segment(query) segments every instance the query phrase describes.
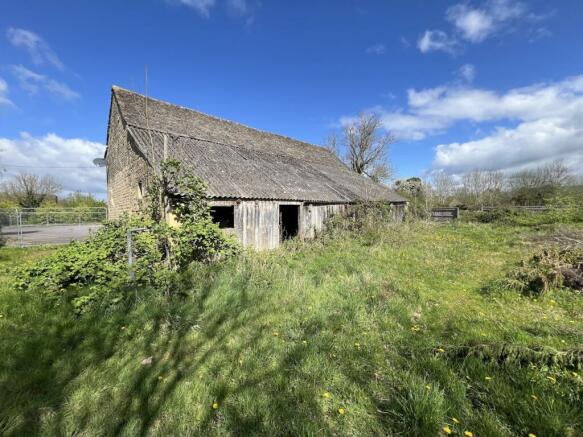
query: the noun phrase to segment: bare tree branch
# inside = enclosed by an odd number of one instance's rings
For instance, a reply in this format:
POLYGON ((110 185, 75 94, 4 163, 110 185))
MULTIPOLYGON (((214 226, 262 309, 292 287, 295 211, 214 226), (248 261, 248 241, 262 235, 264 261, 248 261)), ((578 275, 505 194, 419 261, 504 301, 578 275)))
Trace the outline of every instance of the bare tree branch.
POLYGON ((343 161, 356 173, 365 175, 378 182, 386 181, 390 179, 393 173, 387 154, 389 145, 396 141, 392 134, 384 132, 381 119, 378 115, 369 113, 361 113, 356 119, 343 127, 341 135, 333 134, 329 136, 326 142, 326 148, 339 156, 341 146, 344 150, 343 161))
POLYGON ((61 191, 62 186, 56 179, 51 176, 45 176, 41 177, 37 175, 28 173, 21 173, 3 184, 3 190, 8 198, 16 202, 23 208, 34 208, 38 207, 50 196, 55 196, 61 191))

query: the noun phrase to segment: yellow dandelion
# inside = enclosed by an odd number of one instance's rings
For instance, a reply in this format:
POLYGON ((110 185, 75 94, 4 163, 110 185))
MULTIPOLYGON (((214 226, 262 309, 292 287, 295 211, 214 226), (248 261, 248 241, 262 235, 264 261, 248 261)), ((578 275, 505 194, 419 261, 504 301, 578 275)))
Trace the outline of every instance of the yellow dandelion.
POLYGON ((469 437, 473 437, 473 433, 470 431, 464 431, 464 436, 469 437))
POLYGON ((452 416, 452 420, 455 424, 459 424, 460 422, 457 418, 453 417, 452 416))
POLYGON ((344 408, 340 408, 339 407, 338 412, 340 415, 344 415, 346 412, 344 408))
POLYGON ((530 433, 529 432, 528 437, 538 437, 533 433, 530 433))
POLYGON ((552 305, 556 304, 556 301, 552 299, 551 298, 550 302, 552 305))
POLYGON ((212 404, 212 408, 216 410, 217 409, 218 409, 220 405, 218 405, 220 404, 216 402, 212 404))
POLYGON ((331 394, 328 392, 324 392, 322 396, 326 399, 327 399, 331 398, 331 394))
POLYGON ((437 350, 436 348, 437 352, 442 353, 446 351, 442 348, 437 348, 437 350))
POLYGON ((354 346, 358 348, 360 347, 360 343, 356 342, 355 344, 354 342, 354 346))
POLYGON ((448 426, 444 426, 442 429, 444 433, 449 434, 447 435, 452 434, 452 431, 450 427, 448 426))
POLYGON ((431 385, 427 384, 426 386, 425 384, 425 389, 430 390, 431 389, 431 385))

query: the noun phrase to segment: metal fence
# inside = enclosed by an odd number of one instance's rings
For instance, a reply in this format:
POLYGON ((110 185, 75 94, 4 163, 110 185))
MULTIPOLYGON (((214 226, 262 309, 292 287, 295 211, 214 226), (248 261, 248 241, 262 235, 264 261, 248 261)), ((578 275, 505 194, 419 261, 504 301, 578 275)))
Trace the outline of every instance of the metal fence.
POLYGON ((107 218, 107 209, 102 207, 86 207, 82 208, 30 208, 0 209, 0 225, 2 229, 2 236, 6 241, 7 245, 20 247, 49 244, 64 244, 74 240, 82 240, 87 238, 100 227, 107 218))

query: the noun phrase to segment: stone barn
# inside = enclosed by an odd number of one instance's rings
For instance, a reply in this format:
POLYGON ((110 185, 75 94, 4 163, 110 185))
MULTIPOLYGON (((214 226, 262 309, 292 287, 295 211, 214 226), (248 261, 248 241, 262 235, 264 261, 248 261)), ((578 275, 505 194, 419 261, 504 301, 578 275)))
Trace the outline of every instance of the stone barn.
POLYGON ((154 99, 114 86, 112 90, 106 150, 108 201, 110 218, 117 218, 126 213, 131 214, 139 209, 149 181, 163 159, 177 159, 187 166, 206 183, 213 219, 225 230, 235 233, 243 245, 263 249, 275 248, 285 239, 296 236, 309 238, 322 229, 326 220, 333 215, 345 212, 350 205, 360 201, 387 201, 393 203, 396 219, 402 219, 406 201, 387 187, 351 171, 334 154, 323 148, 283 136, 255 129, 189 109, 154 99))

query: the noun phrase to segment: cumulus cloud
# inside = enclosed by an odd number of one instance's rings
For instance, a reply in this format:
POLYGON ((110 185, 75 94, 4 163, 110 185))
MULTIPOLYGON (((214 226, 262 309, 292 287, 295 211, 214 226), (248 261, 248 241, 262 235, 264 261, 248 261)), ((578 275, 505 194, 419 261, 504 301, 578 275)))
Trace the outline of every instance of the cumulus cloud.
POLYGON ((418 39, 417 46, 422 53, 427 53, 433 51, 442 51, 451 54, 455 54, 458 44, 456 40, 450 37, 444 32, 440 30, 426 30, 422 36, 418 39))
POLYGON ((5 106, 14 106, 13 102, 7 97, 8 93, 8 85, 4 79, 0 77, 0 107, 5 106))
POLYGON ((509 32, 521 27, 526 29, 531 41, 549 35, 550 31, 539 24, 552 14, 538 14, 529 10, 528 6, 521 2, 514 0, 488 0, 481 3, 462 2, 449 7, 445 14, 446 20, 454 27, 448 32, 437 30, 426 30, 420 37, 418 41, 418 47, 421 52, 426 53, 432 51, 443 51, 454 55, 462 46, 464 42, 476 44, 505 32, 509 32))
POLYGON ((14 47, 23 48, 28 51, 32 61, 36 65, 49 64, 61 71, 64 70, 64 65, 56 54, 42 37, 32 31, 19 28, 11 27, 7 29, 7 37, 9 41, 14 47))
POLYGON ((527 8, 523 3, 511 0, 491 0, 480 7, 467 4, 458 4, 448 8, 446 15, 447 19, 453 24, 463 38, 473 43, 481 42, 506 26, 508 26, 520 19, 527 18, 527 8))
POLYGON ((62 185, 65 193, 79 191, 93 193, 102 198, 105 197, 106 190, 105 169, 93 165, 93 159, 104 156, 105 145, 77 138, 66 139, 52 133, 38 137, 22 132, 19 138, 0 138, 0 167, 4 166, 4 179, 9 178, 22 171, 33 173, 43 176, 50 175, 56 178, 62 185))
POLYGON ((36 95, 41 89, 53 95, 65 100, 74 100, 80 98, 80 94, 70 88, 69 86, 62 82, 57 81, 46 76, 30 70, 21 65, 14 65, 9 68, 18 81, 21 88, 31 95, 36 95))
POLYGON ((167 0, 173 3, 176 3, 184 5, 194 10, 202 16, 206 18, 210 17, 210 10, 215 6, 216 0, 167 0))
POLYGON ((367 48, 366 51, 367 54, 382 55, 386 53, 387 51, 387 47, 383 44, 376 44, 367 48))
POLYGON ((583 166, 583 74, 555 82, 538 84, 526 87, 512 89, 501 93, 490 90, 458 85, 447 85, 421 90, 409 89, 407 95, 407 107, 396 111, 387 111, 381 108, 373 108, 382 118, 383 126, 403 140, 421 140, 444 132, 462 122, 475 123, 481 133, 481 138, 436 145, 433 167, 453 173, 458 173, 474 168, 482 168, 507 170, 539 165, 562 157, 575 171, 582 172, 583 166))
MULTIPOLYGON (((536 167, 549 163, 557 159, 562 159, 575 172, 582 174, 583 162, 583 129, 568 119, 556 118, 552 119, 541 119, 519 123, 515 128, 498 128, 490 135, 478 140, 459 143, 441 144, 436 147, 434 162, 434 167, 452 173, 464 172, 475 168, 499 170, 513 170, 536 167)), ((579 123, 583 117, 579 116, 579 123)))

